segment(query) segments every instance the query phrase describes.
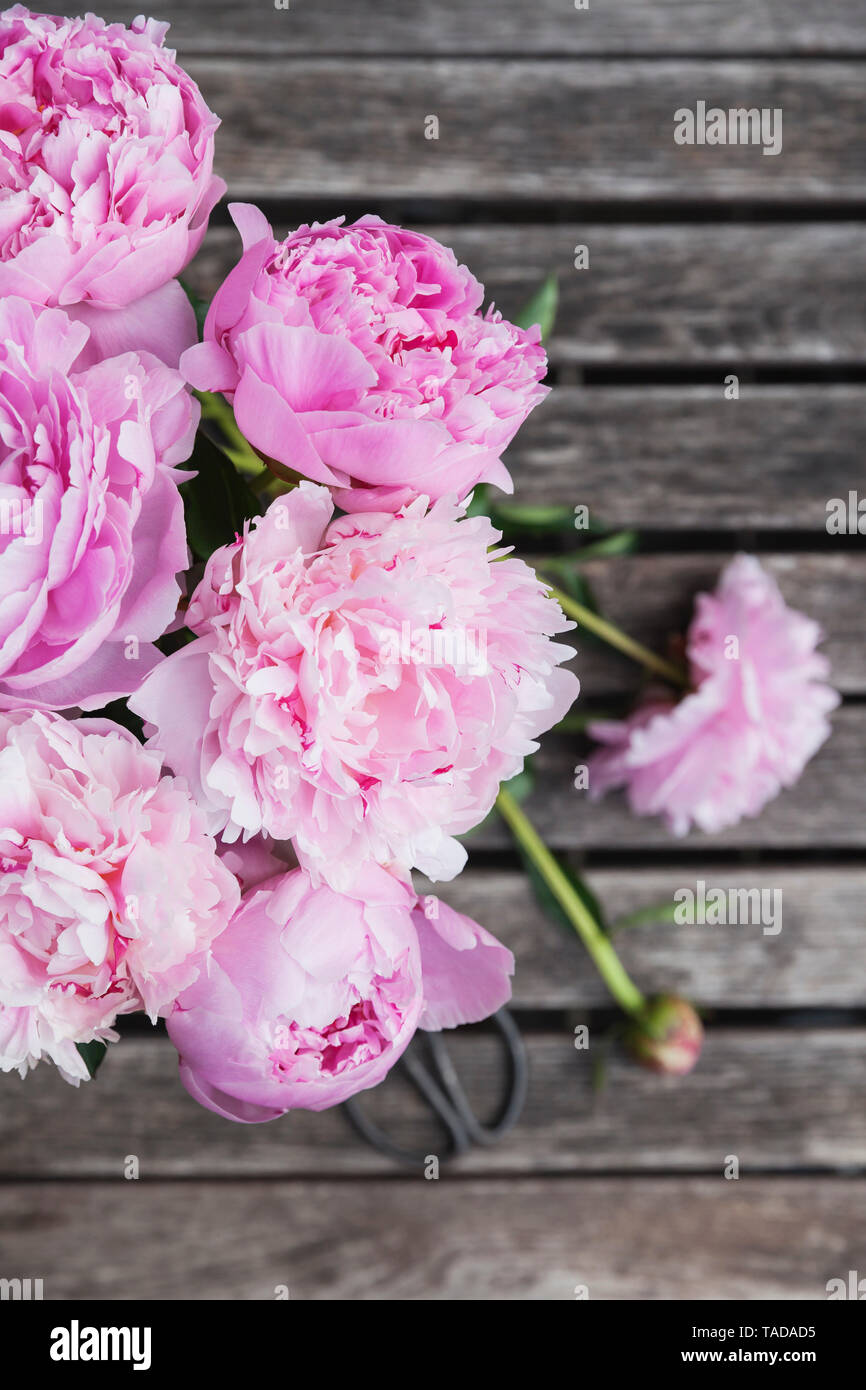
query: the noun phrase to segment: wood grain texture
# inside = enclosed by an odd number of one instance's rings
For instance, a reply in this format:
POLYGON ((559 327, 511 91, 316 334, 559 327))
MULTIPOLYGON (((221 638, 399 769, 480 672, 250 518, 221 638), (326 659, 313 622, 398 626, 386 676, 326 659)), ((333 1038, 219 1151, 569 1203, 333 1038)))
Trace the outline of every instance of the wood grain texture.
MULTIPOLYGON (((758 850, 866 849, 866 705, 855 704, 835 711, 831 736, 809 764, 795 786, 779 794, 758 816, 711 836, 695 831, 675 840, 659 819, 632 815, 619 792, 591 802, 586 791, 574 790, 573 768, 586 759, 577 742, 548 734, 534 761, 537 783, 525 806, 542 836, 555 850, 615 850, 621 854, 648 849, 700 853, 717 849, 758 850)), ((510 843, 508 831, 497 817, 491 817, 467 839, 468 849, 502 848, 510 843)))
MULTIPOLYGON (((688 553, 621 556, 584 562, 578 570, 589 582, 601 613, 660 654, 667 651, 670 642, 687 629, 692 617, 695 595, 714 589, 728 555, 688 553)), ((866 642, 863 631, 866 608, 866 552, 852 550, 846 538, 840 538, 838 553, 760 553, 761 565, 777 580, 786 603, 817 621, 826 637, 820 648, 830 663, 833 686, 845 694, 866 694, 866 642)), ((582 681, 582 700, 603 702, 606 694, 638 691, 644 680, 643 668, 603 643, 575 635, 580 654, 572 664, 582 681)), ((545 573, 543 555, 532 555, 528 561, 545 573)), ((550 569, 549 577, 554 581, 562 575, 550 569)))
MULTIPOLYGON (((866 553, 846 537, 827 547, 826 500, 861 486, 866 405, 860 384, 842 384, 866 359, 864 222, 865 181, 863 0, 761 0, 606 0, 578 13, 569 0, 293 0, 279 13, 269 0, 166 0, 171 42, 222 119, 216 157, 230 194, 320 218, 346 204, 407 208, 481 277, 498 307, 513 316, 547 274, 557 273, 562 303, 548 351, 562 384, 528 424, 509 456, 520 500, 589 505, 595 521, 674 535, 720 533, 739 546, 755 531, 779 533, 778 551, 763 557, 789 602, 821 622, 836 684, 849 697, 866 693, 866 553), (783 108, 784 152, 769 159, 757 147, 679 147, 673 141, 674 111, 702 99, 716 105, 783 108), (609 367, 711 369, 718 385, 577 387, 582 369, 609 367), (812 384, 750 385, 749 372, 816 365, 812 384), (785 531, 815 534, 816 552, 785 551, 785 531), (740 401, 722 399, 725 372, 742 374, 740 401), (589 246, 590 270, 574 270, 574 246, 589 246), (440 118, 439 141, 423 138, 428 114, 440 118), (720 217, 677 223, 708 204, 720 217)), ((47 1298, 271 1299, 284 1283, 294 1299, 569 1300, 585 1284, 592 1299, 824 1299, 827 1280, 866 1266, 866 1069, 866 1029, 771 1011, 866 1008, 865 868, 851 862, 866 846, 866 704, 855 701, 836 713, 832 740, 761 817, 719 835, 674 840, 659 821, 635 819, 618 796, 593 805, 571 783, 587 746, 579 737, 546 739, 528 809, 551 844, 581 862, 611 919, 695 885, 781 889, 784 926, 776 937, 755 927, 643 927, 617 935, 624 965, 646 991, 677 990, 713 1010, 766 1010, 760 1027, 710 1019, 700 1067, 681 1081, 651 1076, 611 1051, 605 1090, 591 1086, 609 998, 577 941, 543 914, 523 873, 471 864, 472 852, 514 851, 509 833, 494 817, 469 839, 470 868, 436 892, 495 931, 516 952, 515 1009, 524 1022, 532 1078, 524 1117, 504 1143, 444 1166, 438 1183, 398 1170, 355 1137, 340 1109, 255 1127, 232 1126, 195 1105, 177 1081, 175 1055, 165 1036, 126 1036, 94 1083, 73 1091, 46 1065, 26 1079, 0 1077, 0 1275, 44 1277, 47 1298), (591 1051, 575 1050, 573 1028, 590 1024, 591 1051), (142 1181, 123 1180, 126 1155, 139 1156, 142 1181), (721 1176, 729 1154, 740 1158, 739 1182, 721 1176)), ((689 620, 695 590, 712 586, 726 555, 705 553, 698 534, 692 552, 595 561, 585 568, 603 611, 658 650, 689 620)), ((362 1103, 396 1138, 432 1153, 444 1141, 398 1072, 362 1103)), ((491 1107, 501 1081, 497 1035, 478 1028, 447 1035, 448 1046, 479 1112, 491 1107)), ((577 634, 584 705, 636 691, 638 668, 577 634)), ((186 279, 208 297, 238 256, 235 232, 215 226, 186 279)), ((129 22, 131 11, 112 0, 102 14, 129 22)))
POLYGON ((272 1299, 276 1285, 288 1285, 293 1300, 573 1300, 577 1284, 588 1287, 590 1300, 654 1299, 825 1299, 827 1281, 863 1266, 866 1237, 866 1183, 809 1178, 719 1178, 518 1180, 368 1182, 362 1189, 345 1183, 133 1184, 42 1184, 0 1189, 0 1222, 6 1268, 45 1277, 45 1299, 272 1299))
MULTIPOLYGON (((836 0, 830 9, 811 0, 801 0, 793 12, 789 0, 764 0, 760 5, 744 0, 726 4, 722 16, 713 0, 658 0, 651 7, 639 0, 604 0, 579 13, 568 0, 437 0, 436 6, 404 0, 290 0, 287 10, 277 12, 271 0, 240 8, 235 0, 162 0, 157 12, 172 25, 169 41, 184 54, 197 51, 243 54, 353 53, 406 55, 512 53, 518 56, 533 54, 664 54, 682 52, 844 54, 864 47, 864 23, 857 0, 836 0)), ((130 7, 110 0, 99 8, 105 18, 129 23, 130 7)))
MULTIPOLYGON (((584 365, 681 363, 693 366, 738 363, 798 364, 866 361, 866 240, 862 223, 708 223, 697 224, 621 225, 594 222, 505 226, 434 225, 422 228, 451 248, 486 286, 487 294, 507 316, 514 316, 551 272, 558 275, 560 306, 548 351, 552 362, 584 365), (574 269, 575 246, 589 248, 589 270, 574 269)), ((213 226, 184 278, 208 299, 239 257, 240 239, 234 228, 213 226)), ((310 199, 309 218, 321 215, 317 195, 310 199)), ((274 222, 279 238, 292 230, 286 222, 274 222)), ((376 211, 375 189, 370 189, 370 211, 376 211)))
POLYGON ((221 58, 191 60, 187 67, 223 120, 216 161, 233 197, 304 197, 314 214, 316 198, 401 196, 567 200, 592 199, 726 202, 738 198, 767 203, 800 200, 806 215, 809 205, 826 199, 854 203, 866 196, 863 124, 863 73, 858 63, 682 62, 405 60, 399 64, 357 57, 344 60, 283 58, 244 64, 221 58), (779 156, 766 158, 758 146, 679 146, 673 141, 674 111, 699 99, 720 107, 781 107, 784 113, 784 148, 779 156), (440 120, 439 140, 425 139, 425 118, 432 113, 440 120))
MULTIPOLYGON (((577 1051, 571 1020, 554 1031, 526 1036, 531 1082, 525 1111, 516 1128, 493 1149, 477 1148, 447 1166, 447 1175, 634 1172, 722 1172, 726 1155, 737 1155, 743 1176, 758 1170, 794 1171, 805 1167, 833 1171, 866 1166, 866 1029, 742 1030, 710 1029, 700 1066, 686 1078, 658 1078, 611 1051, 603 1091, 593 1089, 593 1062, 607 1046, 602 1028, 591 1028, 589 1050, 577 1051)), ((183 1176, 199 1183, 211 1178, 394 1175, 394 1164, 356 1137, 340 1108, 318 1114, 303 1112, 273 1123, 249 1127, 230 1124, 193 1103, 177 1079, 176 1054, 166 1038, 124 1039, 106 1060, 97 1081, 76 1092, 46 1066, 22 1084, 18 1078, 2 1077, 3 1128, 0 1177, 100 1178, 124 1184, 124 1162, 130 1154, 139 1158, 141 1181, 183 1176)), ((359 1098, 364 1110, 394 1139, 422 1155, 446 1153, 446 1137, 398 1068, 379 1088, 359 1098)), ((445 1034, 447 1047, 480 1115, 493 1112, 503 1087, 503 1060, 497 1038, 474 1029, 445 1034)), ((413 1045, 423 1058, 423 1041, 413 1045)))
MULTIPOLYGON (((558 388, 532 414, 506 455, 519 499, 567 505, 587 504, 591 517, 609 526, 668 531, 749 529, 810 531, 825 540, 828 499, 847 498, 849 489, 857 490, 866 416, 866 394, 860 386, 740 386, 739 400, 725 400, 722 373, 717 386, 558 388)), ((849 538, 837 537, 841 555, 849 538)))
MULTIPOLYGON (((700 878, 710 887, 778 889, 781 895, 783 927, 779 935, 764 934, 759 927, 689 928, 666 923, 618 932, 615 945, 626 967, 648 994, 672 989, 710 1008, 863 1007, 866 1003, 865 869, 838 866, 810 869, 775 865, 711 864, 698 862, 691 868, 591 869, 585 875, 610 921, 642 908, 672 902, 677 888, 694 887, 700 878)), ((486 925, 512 949, 517 961, 513 999, 518 1008, 584 1009, 609 1004, 607 990, 569 930, 548 918, 538 905, 528 880, 520 871, 482 870, 474 867, 449 884, 429 885, 419 878, 419 889, 437 893, 444 901, 486 925)))

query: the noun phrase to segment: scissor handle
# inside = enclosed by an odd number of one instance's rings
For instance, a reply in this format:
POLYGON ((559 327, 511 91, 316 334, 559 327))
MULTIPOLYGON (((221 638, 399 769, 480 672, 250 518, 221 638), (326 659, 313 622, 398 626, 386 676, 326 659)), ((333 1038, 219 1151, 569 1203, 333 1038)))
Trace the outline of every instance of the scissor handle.
MULTIPOLYGON (((475 1144, 487 1147, 496 1143, 515 1125, 525 1102, 528 1086, 528 1073, 526 1051, 517 1025, 507 1010, 503 1009, 492 1016, 504 1039, 508 1061, 508 1073, 503 1103, 497 1120, 491 1125, 481 1124, 471 1107, 449 1053, 440 1033, 427 1033, 427 1043, 436 1073, 436 1078, 412 1052, 406 1052, 396 1065, 403 1069, 449 1135, 450 1145, 445 1157, 457 1157, 475 1144)), ((424 1163, 429 1155, 395 1144, 382 1128, 365 1115, 356 1097, 344 1102, 344 1110, 352 1126, 371 1145, 396 1161, 416 1167, 424 1163)))
POLYGON ((515 1021, 507 1010, 503 1009, 491 1017, 504 1037, 509 1065, 509 1071, 504 1100, 499 1116, 492 1125, 483 1125, 472 1110, 452 1060, 440 1033, 428 1034, 428 1043, 442 1084, 473 1142, 483 1146, 493 1146, 513 1127, 522 1112, 528 1088, 528 1067, 525 1045, 515 1021))

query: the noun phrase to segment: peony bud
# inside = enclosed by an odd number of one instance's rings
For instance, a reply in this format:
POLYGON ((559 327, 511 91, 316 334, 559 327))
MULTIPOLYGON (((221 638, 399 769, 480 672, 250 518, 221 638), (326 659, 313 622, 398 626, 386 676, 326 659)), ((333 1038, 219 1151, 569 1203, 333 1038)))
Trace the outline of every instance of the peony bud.
POLYGON ((684 1075, 691 1071, 699 1058, 703 1041, 703 1029, 700 1019, 691 1004, 678 996, 662 995, 650 1001, 642 1018, 630 1027, 626 1036, 626 1043, 633 1056, 643 1065, 654 1071, 670 1075, 684 1075))

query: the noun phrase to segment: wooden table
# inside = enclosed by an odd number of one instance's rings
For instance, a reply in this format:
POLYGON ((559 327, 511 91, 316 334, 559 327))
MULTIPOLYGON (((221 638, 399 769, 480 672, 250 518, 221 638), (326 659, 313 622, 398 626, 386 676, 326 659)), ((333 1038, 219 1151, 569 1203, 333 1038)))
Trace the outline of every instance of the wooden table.
MULTIPOLYGON (((866 30, 860 0, 735 0, 723 5, 684 0, 595 0, 582 12, 565 0, 291 0, 290 9, 188 0, 161 6, 180 54, 223 119, 217 158, 233 197, 260 202, 282 232, 304 220, 371 211, 433 231, 474 269, 505 313, 515 312, 550 271, 558 273, 562 302, 550 349, 555 390, 510 451, 520 498, 589 506, 595 520, 641 531, 641 552, 587 567, 603 612, 654 645, 687 621, 695 588, 712 585, 723 560, 743 545, 759 553, 791 603, 822 621, 842 703, 832 737, 798 784, 757 819, 718 836, 673 840, 657 822, 632 818, 617 798, 592 807, 571 783, 583 744, 561 736, 546 740, 529 809, 553 845, 573 858, 613 915, 665 898, 700 877, 716 885, 782 888, 785 926, 777 937, 747 927, 697 931, 659 925, 623 934, 623 960, 644 988, 680 990, 709 1011, 706 1050, 697 1071, 681 1081, 653 1077, 612 1055, 603 1091, 593 1091, 592 1063, 611 1017, 605 992, 576 942, 539 911, 503 827, 492 821, 472 838, 470 867, 442 896, 486 922, 518 955, 514 1006, 528 1045, 532 1085, 523 1121, 499 1148, 474 1152, 432 1180, 395 1168, 354 1136, 339 1110, 251 1128, 229 1125, 195 1106, 179 1085, 166 1038, 129 1029, 94 1083, 74 1092, 47 1066, 0 1089, 2 1273, 45 1278, 45 1297, 269 1299, 284 1284, 294 1298, 571 1299, 580 1285, 595 1299, 824 1298, 827 1280, 866 1270, 866 651, 866 551, 862 537, 826 534, 826 501, 864 482, 866 339, 864 288, 866 30), (700 99, 721 106, 782 107, 784 151, 772 159, 754 147, 681 147, 673 142, 673 112, 700 99), (577 1024, 591 1025, 590 1053, 574 1049, 577 1024), (723 398, 726 374, 739 376, 740 400, 723 398), (590 269, 574 269, 575 246, 589 247, 590 269), (439 116, 439 141, 424 139, 427 116, 439 116), (123 1177, 128 1155, 140 1162, 139 1181, 123 1177), (731 1154, 739 1158, 739 1179, 723 1177, 731 1154)), ((602 709, 637 690, 635 667, 579 638, 584 705, 602 709)), ((498 1084, 496 1040, 486 1031, 462 1030, 452 1051, 482 1105, 498 1084)), ((437 1152, 422 1110, 395 1077, 365 1103, 403 1134, 437 1152)), ((222 208, 189 280, 209 294, 237 254, 237 239, 222 208)), ((128 19, 133 11, 112 3, 106 17, 128 19)))

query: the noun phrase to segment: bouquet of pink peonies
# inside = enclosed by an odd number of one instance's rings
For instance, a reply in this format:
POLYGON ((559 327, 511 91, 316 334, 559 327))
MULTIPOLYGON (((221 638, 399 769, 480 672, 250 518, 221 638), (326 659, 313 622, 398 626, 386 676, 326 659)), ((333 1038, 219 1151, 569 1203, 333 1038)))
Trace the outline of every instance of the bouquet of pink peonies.
POLYGON ((647 653, 510 553, 481 502, 487 487, 513 488, 501 455, 546 390, 541 326, 517 327, 483 305, 483 287, 444 245, 373 217, 302 226, 281 241, 255 206, 231 206, 243 249, 207 311, 202 334, 178 276, 196 252, 224 186, 213 172, 216 118, 164 42, 165 26, 139 17, 130 27, 36 15, 19 5, 0 15, 0 292, 0 1069, 25 1072, 46 1058, 73 1084, 92 1075, 121 1013, 165 1019, 189 1094, 223 1116, 247 1123, 336 1104, 381 1081, 418 1030, 482 1021, 508 1002, 514 958, 487 930, 413 885, 412 872, 453 880, 467 860, 462 838, 498 806, 539 878, 578 931, 632 1023, 634 1052, 651 1066, 687 1071, 700 1049, 700 1025, 685 1000, 645 1000, 623 970, 576 877, 548 851, 509 790, 543 733, 566 718, 579 689, 562 636, 580 620, 687 690, 678 704, 664 692, 623 723, 600 725, 595 792, 624 783, 638 813, 663 813, 678 834, 692 822, 709 831, 751 813, 795 777, 826 735, 833 702, 814 624, 790 611, 755 561, 742 557, 729 568, 717 599, 704 598, 689 643, 689 673, 647 653), (739 633, 738 663, 725 662, 720 644, 739 633))

